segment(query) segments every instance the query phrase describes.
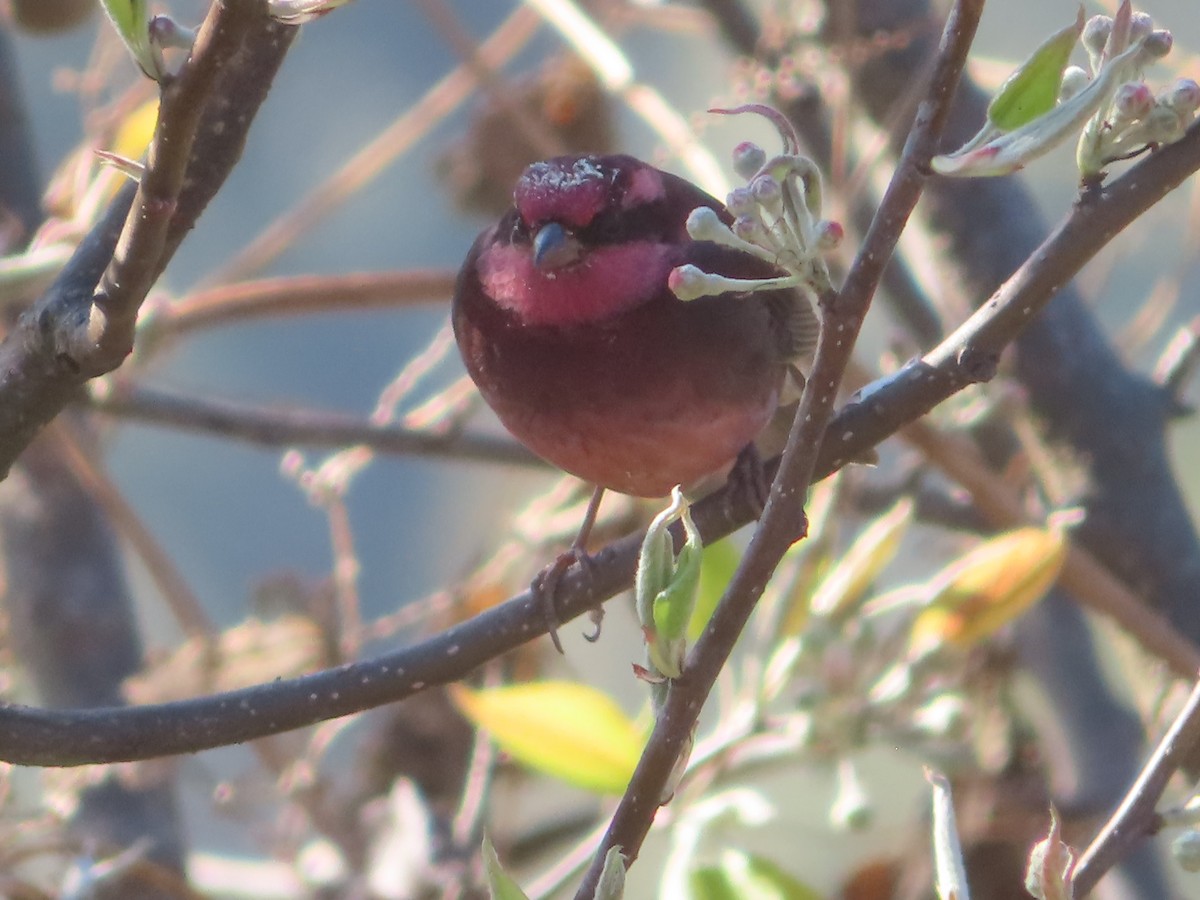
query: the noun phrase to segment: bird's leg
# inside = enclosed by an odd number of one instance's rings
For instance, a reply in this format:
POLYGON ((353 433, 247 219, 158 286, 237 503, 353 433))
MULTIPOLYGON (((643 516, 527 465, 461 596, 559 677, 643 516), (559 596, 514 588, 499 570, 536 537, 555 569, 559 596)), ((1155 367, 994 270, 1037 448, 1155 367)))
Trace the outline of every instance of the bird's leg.
MULTIPOLYGON (((595 523, 605 488, 597 486, 588 504, 582 524, 570 548, 559 555, 551 565, 546 567, 534 578, 531 589, 536 601, 541 604, 548 626, 548 632, 555 647, 561 653, 565 652, 556 629, 560 623, 555 607, 555 598, 560 581, 573 564, 578 563, 585 574, 590 577, 593 561, 586 551, 587 543, 595 523)), ((599 605, 591 614, 595 629, 593 634, 584 637, 593 642, 599 638, 603 610, 599 605)))
POLYGON ((755 519, 761 516, 767 501, 771 484, 766 474, 762 459, 753 441, 740 451, 727 477, 727 504, 732 514, 742 502, 749 504, 753 510, 755 519))

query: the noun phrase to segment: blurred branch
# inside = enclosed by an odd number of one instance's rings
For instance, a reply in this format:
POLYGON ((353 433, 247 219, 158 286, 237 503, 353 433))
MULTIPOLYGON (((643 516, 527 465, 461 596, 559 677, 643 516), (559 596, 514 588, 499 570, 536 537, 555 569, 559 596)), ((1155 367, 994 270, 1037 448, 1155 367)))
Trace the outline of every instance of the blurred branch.
POLYGON ((1121 804, 1091 844, 1079 858, 1072 871, 1073 896, 1081 898, 1086 896, 1106 872, 1127 855, 1131 849, 1157 830, 1160 819, 1155 809, 1171 778, 1200 744, 1200 681, 1193 688, 1184 706, 1171 725, 1121 804))
MULTIPOLYGON (((263 270, 300 236, 377 176, 469 97, 477 85, 469 65, 458 66, 428 90, 422 98, 349 159, 338 170, 265 228, 253 241, 222 268, 204 278, 201 283, 207 286, 237 281, 263 270)), ((478 49, 479 60, 491 67, 496 67, 517 53, 536 32, 539 20, 536 14, 522 3, 478 49)))
POLYGON ((331 276, 311 275, 272 278, 226 285, 195 292, 175 301, 156 304, 144 314, 139 326, 139 342, 157 351, 160 341, 172 340, 200 329, 234 325, 257 319, 321 313, 343 313, 349 310, 392 309, 449 298, 453 291, 456 273, 448 270, 406 270, 392 272, 339 274, 331 276))
POLYGON ((134 320, 146 293, 240 156, 247 131, 297 30, 273 22, 265 16, 265 4, 219 0, 212 7, 187 64, 164 88, 161 113, 141 187, 125 186, 45 295, 21 317, 0 347, 0 473, 5 473, 42 426, 54 417, 88 379, 117 367, 132 347, 134 320))
POLYGON ((128 420, 165 425, 237 439, 273 448, 296 446, 343 448, 362 445, 383 453, 470 460, 543 468, 547 465, 512 439, 413 428, 400 425, 377 425, 365 419, 342 413, 272 408, 187 396, 152 388, 121 385, 109 391, 96 391, 89 404, 93 409, 128 420))

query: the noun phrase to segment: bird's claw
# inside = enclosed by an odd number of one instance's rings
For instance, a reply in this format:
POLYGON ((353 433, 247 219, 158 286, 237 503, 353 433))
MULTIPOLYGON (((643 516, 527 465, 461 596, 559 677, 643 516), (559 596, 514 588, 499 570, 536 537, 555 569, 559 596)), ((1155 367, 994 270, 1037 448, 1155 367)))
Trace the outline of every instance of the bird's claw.
MULTIPOLYGON (((563 577, 572 566, 578 563, 584 577, 590 581, 594 570, 595 562, 585 551, 578 547, 572 547, 558 555, 554 562, 540 571, 533 580, 530 589, 536 603, 541 607, 547 626, 547 631, 556 650, 562 655, 565 651, 557 631, 561 621, 555 606, 558 589, 563 577)), ((603 614, 602 606, 591 611, 591 619, 596 629, 583 637, 591 643, 599 639, 603 614)))

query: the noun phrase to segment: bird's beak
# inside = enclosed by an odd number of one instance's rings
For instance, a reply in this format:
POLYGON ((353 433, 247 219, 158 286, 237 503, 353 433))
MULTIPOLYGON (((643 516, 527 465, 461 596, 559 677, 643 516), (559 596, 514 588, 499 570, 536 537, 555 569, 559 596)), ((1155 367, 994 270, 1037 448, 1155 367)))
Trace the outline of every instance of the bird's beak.
POLYGON ((532 240, 534 265, 539 269, 558 269, 578 260, 582 254, 582 248, 578 239, 571 234, 558 223, 550 222, 538 229, 532 240))

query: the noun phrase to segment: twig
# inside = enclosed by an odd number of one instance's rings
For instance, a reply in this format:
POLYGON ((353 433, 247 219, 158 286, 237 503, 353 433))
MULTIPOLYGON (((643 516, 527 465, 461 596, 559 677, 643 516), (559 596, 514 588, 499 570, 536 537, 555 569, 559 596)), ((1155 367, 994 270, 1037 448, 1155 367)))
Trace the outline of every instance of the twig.
POLYGON ((766 584, 787 549, 804 532, 803 498, 816 468, 824 434, 833 414, 833 403, 880 276, 921 193, 925 178, 982 10, 982 0, 955 3, 947 21, 926 100, 919 107, 903 155, 839 295, 821 298, 822 322, 816 357, 759 525, 746 552, 709 623, 689 657, 682 676, 674 682, 643 755, 577 893, 576 900, 590 900, 596 889, 609 848, 618 847, 629 865, 636 858, 677 762, 692 734, 701 709, 766 584))
POLYGON ((217 631, 201 603, 155 536, 108 477, 81 445, 73 427, 66 421, 51 423, 45 435, 59 442, 62 455, 75 477, 137 554, 184 633, 190 637, 207 640, 217 631))
POLYGON ((242 440, 272 448, 296 446, 343 448, 362 444, 381 453, 479 461, 544 468, 546 464, 509 438, 435 432, 394 425, 376 425, 356 416, 333 412, 282 409, 186 396, 156 389, 122 385, 110 391, 96 391, 89 404, 98 411, 130 420, 169 426, 242 440))
MULTIPOLYGON (((376 177, 470 96, 477 85, 469 67, 464 64, 457 67, 433 86, 414 106, 402 114, 325 181, 264 229, 259 236, 222 268, 200 281, 206 286, 242 280, 266 267, 301 235, 376 177)), ((526 7, 520 5, 481 46, 479 55, 488 65, 496 66, 519 51, 538 29, 538 16, 526 7)))
POLYGON ((178 76, 164 80, 157 123, 131 213, 124 226, 112 258, 95 291, 86 333, 78 337, 88 342, 80 347, 73 361, 84 372, 93 376, 115 369, 132 350, 138 310, 160 272, 168 233, 185 179, 202 115, 222 70, 240 49, 249 19, 264 12, 254 4, 214 2, 198 33, 188 61, 178 76))
POLYGON ((1075 864, 1072 874, 1075 898, 1085 897, 1109 869, 1128 855, 1130 851, 1156 829, 1158 820, 1155 808, 1170 779, 1200 743, 1200 682, 1196 683, 1183 707, 1119 807, 1075 864))
POLYGON ((156 304, 139 323, 139 340, 157 346, 158 342, 185 336, 199 329, 236 325, 254 319, 323 313, 343 313, 349 310, 389 309, 406 307, 448 297, 452 294, 456 274, 447 270, 407 270, 395 272, 352 273, 333 276, 311 275, 273 278, 222 286, 190 294, 177 301, 156 304))

